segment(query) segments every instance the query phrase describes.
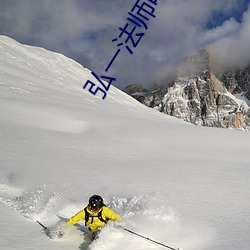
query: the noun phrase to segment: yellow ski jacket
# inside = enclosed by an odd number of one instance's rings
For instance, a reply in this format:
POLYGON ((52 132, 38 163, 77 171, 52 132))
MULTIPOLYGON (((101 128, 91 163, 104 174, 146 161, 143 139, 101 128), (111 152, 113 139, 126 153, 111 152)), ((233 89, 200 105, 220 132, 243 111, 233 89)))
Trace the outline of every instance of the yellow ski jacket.
MULTIPOLYGON (((95 212, 91 211, 88 207, 85 208, 89 214, 89 216, 88 221, 85 221, 86 224, 92 233, 94 233, 96 232, 106 224, 104 221, 109 221, 108 220, 116 221, 120 222, 121 221, 121 217, 112 210, 109 208, 105 206, 103 206, 99 211, 95 212), (103 221, 98 218, 98 213, 99 215, 101 210, 102 211, 101 214, 103 221)), ((82 220, 85 220, 85 210, 83 209, 73 216, 67 221, 67 224, 69 224, 73 225, 82 220)))

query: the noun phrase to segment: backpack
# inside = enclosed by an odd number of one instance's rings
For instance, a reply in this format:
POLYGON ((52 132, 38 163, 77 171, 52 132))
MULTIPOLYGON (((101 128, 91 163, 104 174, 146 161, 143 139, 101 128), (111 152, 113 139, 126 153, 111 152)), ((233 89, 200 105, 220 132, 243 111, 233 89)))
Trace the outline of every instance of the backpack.
POLYGON ((110 220, 109 219, 105 220, 103 219, 102 214, 102 210, 96 215, 98 216, 94 216, 90 215, 91 214, 87 211, 87 207, 84 208, 85 214, 85 226, 87 226, 87 223, 91 217, 92 220, 90 224, 94 223, 93 222, 94 217, 96 217, 101 221, 105 223, 106 223, 110 220))

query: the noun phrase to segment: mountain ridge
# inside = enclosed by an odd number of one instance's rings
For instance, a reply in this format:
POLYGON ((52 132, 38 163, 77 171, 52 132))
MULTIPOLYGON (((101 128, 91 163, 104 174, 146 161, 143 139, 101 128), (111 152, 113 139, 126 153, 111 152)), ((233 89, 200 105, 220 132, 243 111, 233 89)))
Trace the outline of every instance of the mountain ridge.
POLYGON ((181 119, 196 125, 215 127, 242 129, 249 129, 250 125, 250 110, 248 105, 250 94, 250 66, 245 69, 237 69, 229 71, 219 72, 214 69, 209 51, 207 49, 203 49, 188 58, 176 69, 176 77, 174 81, 170 86, 168 85, 155 86, 149 90, 140 91, 143 87, 133 85, 126 87, 123 91, 129 94, 142 103, 149 107, 154 108, 161 112, 181 119))

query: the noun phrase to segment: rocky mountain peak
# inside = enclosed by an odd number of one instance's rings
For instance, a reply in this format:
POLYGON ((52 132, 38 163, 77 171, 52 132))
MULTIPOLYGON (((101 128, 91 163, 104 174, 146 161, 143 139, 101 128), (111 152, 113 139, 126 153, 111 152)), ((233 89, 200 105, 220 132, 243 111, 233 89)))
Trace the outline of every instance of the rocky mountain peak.
POLYGON ((177 72, 177 77, 193 77, 197 75, 201 75, 206 73, 206 72, 210 70, 210 64, 209 53, 206 49, 202 49, 193 55, 187 58, 184 63, 183 63, 178 67, 177 72))
POLYGON ((174 116, 197 125, 216 127, 244 129, 250 128, 250 111, 249 107, 245 101, 237 98, 232 94, 241 93, 247 97, 249 93, 250 77, 250 67, 240 71, 231 71, 218 74, 213 72, 212 68, 209 51, 204 48, 193 55, 189 57, 178 67, 176 79, 171 86, 167 86, 155 87, 148 91, 143 90, 138 95, 138 91, 130 94, 139 101, 150 107, 154 108, 168 115, 174 116))

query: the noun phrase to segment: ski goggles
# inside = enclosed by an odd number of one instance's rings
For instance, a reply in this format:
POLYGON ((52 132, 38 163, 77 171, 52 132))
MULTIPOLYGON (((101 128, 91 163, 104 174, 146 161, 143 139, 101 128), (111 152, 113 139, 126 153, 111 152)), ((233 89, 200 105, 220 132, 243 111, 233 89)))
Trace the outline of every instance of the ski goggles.
POLYGON ((91 211, 96 212, 100 210, 102 208, 100 208, 96 206, 90 205, 89 207, 91 211))

